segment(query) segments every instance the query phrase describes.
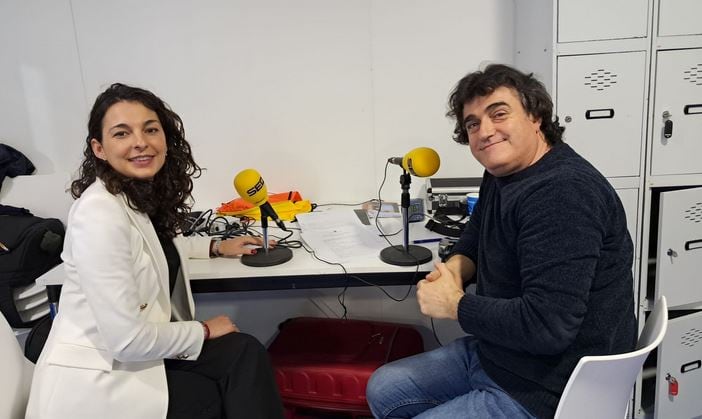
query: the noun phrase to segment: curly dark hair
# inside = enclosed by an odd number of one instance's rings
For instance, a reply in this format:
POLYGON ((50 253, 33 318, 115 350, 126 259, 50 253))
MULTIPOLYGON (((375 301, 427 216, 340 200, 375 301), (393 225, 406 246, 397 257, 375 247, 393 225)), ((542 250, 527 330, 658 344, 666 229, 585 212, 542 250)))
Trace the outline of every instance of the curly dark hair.
POLYGON ((193 159, 190 145, 186 140, 182 120, 166 103, 151 92, 147 90, 118 83, 114 83, 98 96, 92 108, 88 124, 88 134, 85 140, 84 158, 79 169, 79 177, 71 183, 71 195, 77 199, 98 177, 103 181, 108 191, 113 194, 124 193, 131 208, 147 214, 151 218, 159 237, 172 238, 182 229, 189 213, 191 205, 190 199, 193 186, 192 178, 201 175, 201 169, 193 159), (163 168, 150 180, 133 179, 118 173, 108 163, 94 156, 91 144, 93 138, 102 143, 103 119, 109 108, 118 102, 134 102, 139 103, 156 113, 163 128, 167 147, 167 156, 163 168))
POLYGON ((483 70, 470 73, 460 80, 450 95, 448 104, 449 110, 446 115, 456 121, 453 138, 457 142, 461 144, 469 144, 469 138, 463 120, 463 109, 466 104, 479 97, 487 96, 500 87, 507 87, 516 91, 527 114, 541 120, 540 128, 544 135, 548 144, 552 146, 563 142, 562 136, 565 129, 558 122, 558 118, 553 116, 553 102, 544 85, 534 77, 532 73, 526 74, 506 65, 498 64, 491 64, 483 70))

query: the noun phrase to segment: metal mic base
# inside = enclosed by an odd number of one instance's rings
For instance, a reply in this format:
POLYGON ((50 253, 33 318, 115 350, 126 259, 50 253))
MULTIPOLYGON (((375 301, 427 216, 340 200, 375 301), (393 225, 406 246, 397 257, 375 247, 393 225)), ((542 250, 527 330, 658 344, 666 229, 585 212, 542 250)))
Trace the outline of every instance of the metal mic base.
POLYGON ((414 266, 426 263, 432 260, 433 258, 432 252, 428 249, 420 246, 412 245, 408 245, 408 251, 405 251, 404 245, 396 245, 394 246, 387 247, 380 252, 380 259, 384 262, 392 265, 401 266, 414 266))
POLYGON ((243 265, 255 267, 262 267, 278 265, 287 262, 293 257, 292 249, 281 247, 270 248, 267 253, 261 249, 255 255, 242 255, 241 260, 243 265))

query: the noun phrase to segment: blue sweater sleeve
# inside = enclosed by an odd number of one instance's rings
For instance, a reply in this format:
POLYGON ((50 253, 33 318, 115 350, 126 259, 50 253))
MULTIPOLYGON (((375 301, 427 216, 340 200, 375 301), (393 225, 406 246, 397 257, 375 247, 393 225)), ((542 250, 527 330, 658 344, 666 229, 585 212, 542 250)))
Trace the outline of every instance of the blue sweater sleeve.
MULTIPOLYGON (((574 341, 587 310, 588 295, 596 270, 605 234, 608 215, 607 204, 600 193, 584 180, 574 180, 567 182, 553 182, 539 187, 523 198, 514 216, 517 227, 515 243, 520 278, 512 279, 521 285, 521 295, 505 298, 486 295, 465 295, 459 305, 459 322, 465 331, 487 341, 515 350, 547 355, 560 353, 574 341)), ((501 249, 484 249, 490 253, 501 249)), ((464 249, 470 253, 470 245, 464 249)))

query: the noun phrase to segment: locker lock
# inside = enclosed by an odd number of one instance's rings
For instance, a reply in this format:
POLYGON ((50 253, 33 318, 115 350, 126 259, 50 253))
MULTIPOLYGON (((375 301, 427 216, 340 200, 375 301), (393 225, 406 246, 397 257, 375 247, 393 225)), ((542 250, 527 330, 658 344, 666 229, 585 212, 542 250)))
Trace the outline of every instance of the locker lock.
POLYGON ((678 385, 678 381, 672 376, 668 373, 665 378, 668 383, 668 395, 671 396, 677 396, 679 390, 678 385))
POLYGON ((565 118, 564 119, 566 123, 568 123, 572 121, 572 117, 570 116, 565 116, 565 118))
POLYGON ((671 259, 678 256, 677 252, 674 250, 669 248, 666 253, 667 255, 671 257, 671 259))
POLYGON ((663 134, 664 138, 668 139, 672 137, 673 131, 673 121, 670 119, 671 115, 669 111, 663 111, 662 116, 664 121, 663 134))

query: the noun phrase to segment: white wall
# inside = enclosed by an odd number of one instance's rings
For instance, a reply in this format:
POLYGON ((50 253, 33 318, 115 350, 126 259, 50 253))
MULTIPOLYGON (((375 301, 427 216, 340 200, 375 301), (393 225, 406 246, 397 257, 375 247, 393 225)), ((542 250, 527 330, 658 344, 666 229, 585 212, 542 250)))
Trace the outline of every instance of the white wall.
MULTIPOLYGON (((112 82, 119 81, 147 87, 166 100, 183 119, 197 162, 208 170, 195 183, 196 208, 210 208, 236 197, 230 180, 242 168, 254 167, 262 173, 272 192, 296 189, 313 202, 358 202, 376 196, 387 157, 401 155, 415 146, 433 146, 443 158, 438 176, 478 176, 483 172, 467 149, 452 142, 452 122, 445 118, 447 96, 458 79, 485 60, 511 62, 514 48, 514 3, 508 0, 232 0, 190 1, 0 0, 0 86, 0 140, 24 152, 37 165, 37 174, 61 176, 74 173, 81 158, 88 112, 96 95, 112 82)), ((308 299, 269 293, 279 312, 295 313, 314 306, 308 299)), ((375 306, 385 304, 381 294, 372 290, 353 290, 369 314, 388 316, 375 306)), ((399 168, 392 167, 382 196, 387 199, 399 199, 399 168)), ((403 317, 415 321, 421 318, 412 306, 403 317)), ((414 178, 412 191, 416 194, 425 180, 414 178)))

